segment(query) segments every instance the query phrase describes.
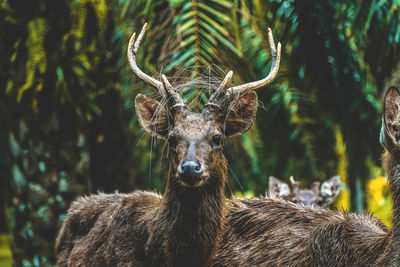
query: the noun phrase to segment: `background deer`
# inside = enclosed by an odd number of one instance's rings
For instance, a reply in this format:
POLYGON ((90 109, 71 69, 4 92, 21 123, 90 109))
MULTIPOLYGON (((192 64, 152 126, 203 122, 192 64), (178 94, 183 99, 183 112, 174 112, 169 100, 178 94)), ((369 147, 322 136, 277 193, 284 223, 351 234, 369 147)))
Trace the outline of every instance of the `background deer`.
POLYGON ((290 177, 291 184, 292 190, 288 184, 284 182, 277 178, 270 176, 269 179, 269 191, 265 193, 267 197, 275 197, 281 198, 292 201, 298 203, 302 203, 307 205, 311 205, 326 206, 334 202, 339 195, 341 182, 340 181, 340 176, 335 176, 329 179, 322 183, 322 185, 318 182, 313 182, 310 189, 300 189, 300 182, 294 180, 293 176, 290 177))
POLYGON ((397 88, 392 87, 387 92, 384 99, 384 107, 383 120, 380 141, 385 148, 383 162, 388 175, 393 197, 393 209, 394 215, 392 228, 388 228, 376 218, 364 213, 357 214, 353 213, 335 212, 323 208, 301 205, 280 199, 240 199, 229 202, 226 210, 225 229, 213 260, 214 266, 400 266, 400 99, 400 93, 397 88))
POLYGON ((161 102, 140 94, 136 96, 135 103, 136 112, 141 126, 147 133, 168 140, 169 172, 164 197, 151 192, 136 191, 130 194, 99 194, 81 198, 72 204, 58 235, 56 244, 57 264, 61 266, 201 266, 207 265, 217 242, 223 223, 224 187, 227 176, 227 163, 221 151, 228 137, 245 133, 254 122, 257 108, 257 94, 252 90, 268 85, 275 78, 279 67, 281 45, 275 47, 271 30, 268 31, 273 60, 269 75, 262 80, 228 88, 232 77, 232 71, 228 73, 223 81, 211 97, 201 113, 193 113, 186 106, 181 97, 170 84, 163 74, 161 82, 143 73, 136 64, 136 54, 146 29, 145 24, 135 43, 135 33, 131 38, 128 49, 128 58, 131 69, 141 79, 151 86, 157 88, 162 97, 161 102))

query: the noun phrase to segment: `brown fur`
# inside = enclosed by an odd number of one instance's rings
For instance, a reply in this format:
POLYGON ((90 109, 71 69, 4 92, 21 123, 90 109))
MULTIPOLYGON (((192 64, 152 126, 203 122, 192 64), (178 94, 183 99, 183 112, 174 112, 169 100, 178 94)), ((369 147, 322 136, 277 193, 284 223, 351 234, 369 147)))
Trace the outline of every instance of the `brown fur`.
POLYGON ((224 141, 227 137, 245 132, 253 124, 257 101, 256 93, 252 92, 241 96, 230 108, 232 112, 225 114, 212 106, 205 108, 201 114, 193 113, 182 107, 170 110, 171 116, 157 101, 142 95, 136 96, 136 109, 140 124, 148 132, 161 138, 168 138, 170 166, 166 190, 163 197, 153 193, 137 191, 130 194, 100 194, 82 198, 72 204, 58 235, 56 243, 57 266, 207 266, 219 239, 223 221, 224 189, 227 172, 227 164, 222 152, 224 141), (198 186, 191 184, 192 177, 182 176, 179 172, 179 166, 186 161, 200 162, 204 170, 198 180, 203 183, 198 186), (218 142, 214 136, 221 136, 218 142))
POLYGON ((342 212, 334 212, 323 208, 293 203, 280 199, 261 199, 245 199, 232 201, 227 205, 226 218, 222 237, 213 259, 212 266, 353 266, 383 266, 376 263, 378 258, 385 250, 392 234, 380 221, 366 214, 349 214, 342 212))
POLYGON ((212 262, 212 266, 400 266, 400 133, 400 93, 396 88, 390 88, 385 98, 384 119, 380 141, 386 149, 383 162, 388 175, 393 197, 393 226, 390 230, 378 220, 367 214, 357 214, 341 212, 334 212, 327 209, 297 204, 280 199, 252 199, 234 200, 228 203, 225 211, 226 217, 222 236, 212 262))
MULTIPOLYGON (((223 198, 223 187, 226 175, 226 163, 218 146, 217 153, 211 153, 206 144, 210 137, 210 130, 220 131, 225 128, 216 122, 206 123, 213 115, 208 111, 199 115, 182 116, 190 119, 183 123, 196 128, 188 131, 178 127, 170 132, 178 136, 178 142, 170 147, 171 166, 166 192, 162 198, 154 193, 146 192, 135 192, 130 194, 96 195, 78 200, 71 207, 57 239, 57 265, 62 266, 253 266, 400 266, 400 148, 398 144, 400 120, 392 118, 400 118, 400 106, 395 107, 400 101, 399 91, 390 91, 390 100, 384 108, 397 116, 386 117, 382 129, 381 142, 386 148, 384 163, 389 176, 394 205, 393 228, 389 229, 378 220, 367 214, 351 214, 294 203, 279 199, 252 199, 230 200, 224 207, 223 198), (202 158, 210 175, 202 186, 194 188, 182 187, 176 172, 176 167, 182 158, 182 153, 202 158), (190 136, 198 137, 196 143, 190 136), (394 96, 397 102, 391 105, 394 96), (198 116, 203 116, 204 123, 198 116)), ((242 114, 253 114, 247 111, 242 114)))

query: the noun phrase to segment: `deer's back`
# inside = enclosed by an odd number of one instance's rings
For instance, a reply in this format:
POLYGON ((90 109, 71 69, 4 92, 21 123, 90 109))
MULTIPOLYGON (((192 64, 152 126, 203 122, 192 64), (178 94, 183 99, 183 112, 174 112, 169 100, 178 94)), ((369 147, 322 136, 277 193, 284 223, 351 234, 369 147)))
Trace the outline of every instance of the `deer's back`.
POLYGON ((231 200, 227 205, 226 212, 225 229, 218 246, 213 262, 213 266, 361 266, 373 265, 385 248, 386 236, 392 233, 379 221, 366 214, 349 214, 342 212, 334 212, 327 209, 301 205, 278 199, 256 199, 231 200))
MULTIPOLYGON (((327 209, 301 205, 277 199, 255 199, 230 200, 226 205, 224 228, 211 264, 217 266, 373 266, 379 258, 385 260, 386 236, 392 233, 381 223, 367 214, 349 214, 342 212, 334 212, 327 209)), ((156 229, 153 224, 156 211, 161 199, 158 195, 146 192, 135 192, 131 194, 100 194, 82 198, 72 204, 58 236, 56 245, 58 266, 145 266, 149 264, 145 249, 147 240, 154 239, 151 233, 161 231, 162 225, 156 229)), ((160 245, 155 248, 150 248, 152 255, 157 253, 157 249, 161 250, 160 245)))
POLYGON ((137 191, 129 194, 98 194, 87 197, 83 197, 74 202, 68 210, 67 217, 60 230, 56 242, 57 266, 139 266, 144 264, 145 256, 144 245, 148 232, 146 231, 152 217, 151 213, 156 209, 160 202, 161 197, 153 193, 137 191))

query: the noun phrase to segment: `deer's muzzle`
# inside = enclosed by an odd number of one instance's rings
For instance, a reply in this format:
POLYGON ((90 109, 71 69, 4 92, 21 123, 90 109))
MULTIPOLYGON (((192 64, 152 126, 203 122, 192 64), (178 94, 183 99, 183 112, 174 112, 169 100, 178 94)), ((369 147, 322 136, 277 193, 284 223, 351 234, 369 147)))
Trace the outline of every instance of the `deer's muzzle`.
POLYGON ((184 186, 189 187, 197 187, 203 184, 204 180, 205 180, 203 176, 202 177, 203 171, 203 169, 202 164, 196 161, 184 161, 178 168, 178 170, 180 181, 184 186))

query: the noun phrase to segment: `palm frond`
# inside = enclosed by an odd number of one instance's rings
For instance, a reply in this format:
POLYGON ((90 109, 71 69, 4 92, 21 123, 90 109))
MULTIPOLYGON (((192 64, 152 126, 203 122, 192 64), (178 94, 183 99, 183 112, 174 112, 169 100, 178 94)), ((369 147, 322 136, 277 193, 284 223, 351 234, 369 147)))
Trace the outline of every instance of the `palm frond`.
POLYGON ((230 35, 226 27, 231 22, 231 18, 227 14, 234 6, 228 1, 217 0, 213 1, 193 0, 188 1, 171 1, 170 6, 177 11, 173 22, 177 27, 177 35, 180 39, 179 47, 176 50, 172 58, 173 60, 165 69, 166 72, 177 66, 194 67, 194 73, 198 73, 200 67, 212 64, 218 64, 222 62, 217 49, 228 49, 241 58, 242 54, 232 42, 230 35))

